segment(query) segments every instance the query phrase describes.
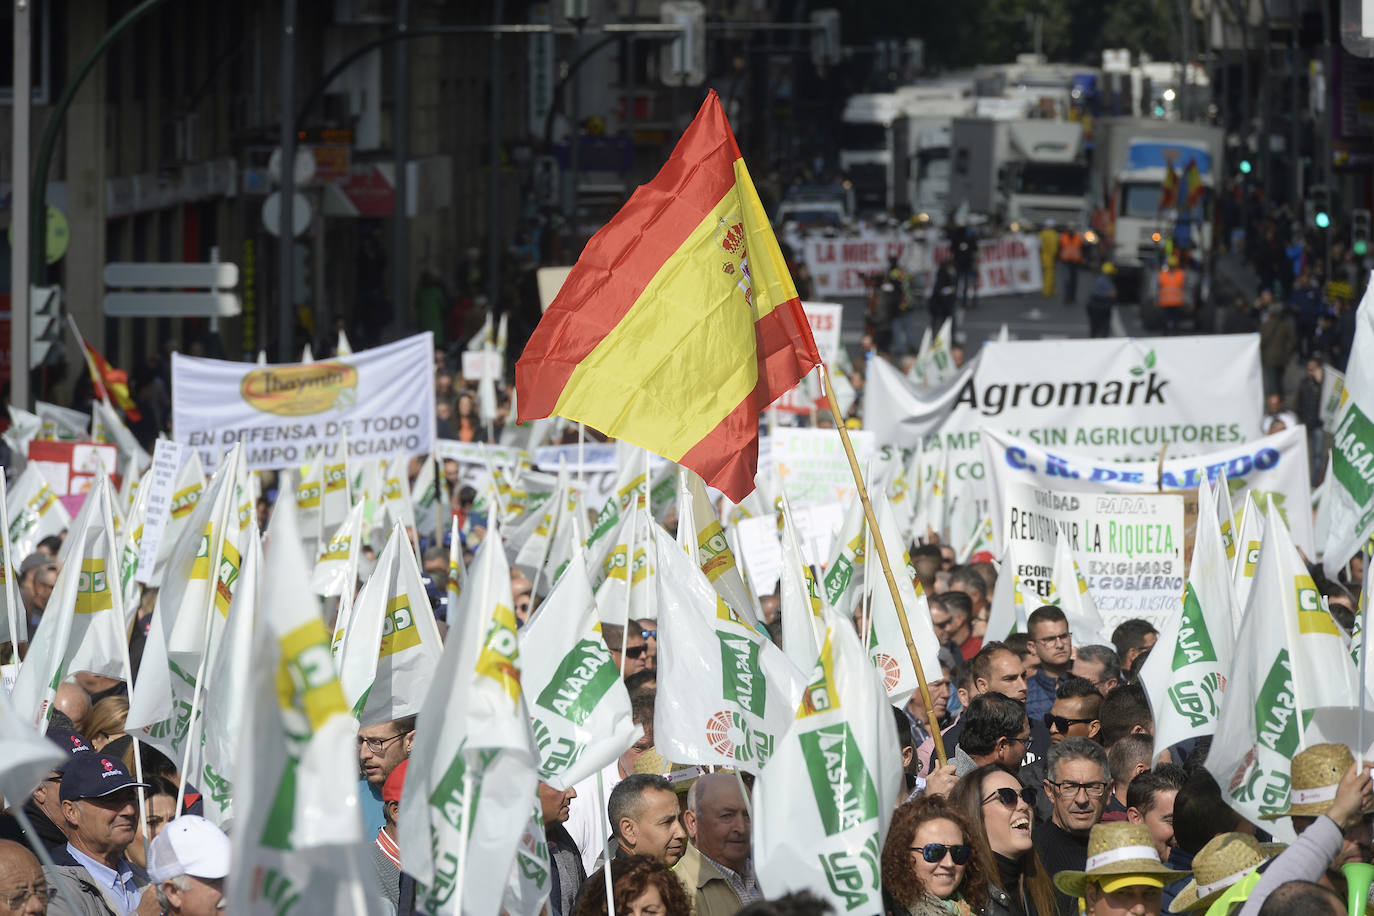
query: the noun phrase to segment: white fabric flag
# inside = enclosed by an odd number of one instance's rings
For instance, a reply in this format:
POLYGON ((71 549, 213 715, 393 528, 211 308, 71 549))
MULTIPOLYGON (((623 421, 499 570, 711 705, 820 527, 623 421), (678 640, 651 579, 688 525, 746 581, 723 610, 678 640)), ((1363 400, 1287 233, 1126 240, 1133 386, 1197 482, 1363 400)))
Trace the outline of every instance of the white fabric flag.
POLYGON ((382 506, 385 511, 385 524, 398 524, 407 529, 416 529, 417 522, 408 477, 408 456, 397 454, 383 464, 384 472, 382 491, 382 506))
POLYGON ((37 543, 48 536, 57 535, 71 527, 72 518, 35 465, 29 464, 8 489, 7 504, 10 514, 8 530, 12 553, 20 562, 35 550, 37 543))
POLYGON ((360 501, 350 511, 343 522, 333 533, 321 551, 314 565, 311 580, 312 587, 319 595, 330 596, 342 594, 346 589, 352 592, 353 582, 349 580, 349 572, 354 571, 356 577, 357 560, 362 544, 365 506, 365 501, 360 501))
POLYGON ((659 699, 655 712, 655 743, 666 758, 677 762, 736 767, 757 773, 770 757, 800 701, 805 678, 766 635, 752 627, 720 598, 699 568, 675 542, 655 524, 652 533, 658 556, 659 647, 658 660, 659 699))
POLYGON ((551 863, 540 805, 536 802, 516 850, 516 858, 512 864, 501 906, 507 916, 540 916, 551 890, 551 863))
POLYGON ((1236 552, 1237 528, 1230 490, 1224 468, 1218 470, 1215 481, 1214 500, 1220 532, 1228 563, 1233 565, 1236 552))
POLYGON ((1217 780, 1230 805, 1252 823, 1288 808, 1291 758, 1315 740, 1309 732, 1309 720, 1322 711, 1356 708, 1363 691, 1338 625, 1321 604, 1320 594, 1271 502, 1257 570, 1234 653, 1234 658, 1218 720, 1206 767, 1217 780))
POLYGON ((831 613, 825 644, 792 725, 763 771, 755 789, 752 821, 754 862, 760 886, 770 898, 801 889, 811 890, 843 913, 882 913, 881 860, 885 835, 902 786, 901 752, 882 680, 867 662, 853 628, 831 613))
POLYGON ((1028 613, 1023 593, 1020 586, 1016 542, 1010 541, 1006 546, 991 603, 988 622, 984 637, 984 643, 1004 640, 1013 633, 1026 633, 1028 613))
POLYGON ((1331 483, 1323 499, 1322 510, 1329 517, 1329 528, 1322 553, 1324 570, 1333 580, 1374 532, 1374 418, 1374 340, 1374 284, 1369 284, 1355 315, 1355 332, 1344 382, 1345 403, 1335 430, 1331 458, 1331 483))
POLYGON ((865 531, 866 523, 861 501, 856 495, 849 504, 835 546, 835 552, 822 577, 822 585, 827 602, 843 619, 852 619, 863 588, 866 571, 865 531))
POLYGON ((316 545, 323 535, 324 529, 323 523, 324 513, 323 502, 325 457, 322 449, 315 456, 309 464, 301 468, 295 491, 298 515, 304 542, 310 547, 313 541, 316 545))
MULTIPOLYGON (((15 557, 11 542, 7 500, 0 485, 0 643, 10 643, 10 651, 4 654, 4 659, 11 658, 10 652, 16 653, 19 643, 28 643, 28 614, 22 602, 15 573, 23 557, 15 557)), ((0 470, 0 481, 3 481, 3 470, 0 470)))
POLYGON ((603 641, 596 607, 584 565, 574 562, 520 633, 522 679, 539 756, 539 778, 560 790, 572 786, 610 764, 642 737, 642 729, 632 722, 630 699, 614 659, 603 641))
POLYGON ((691 469, 680 468, 680 480, 678 509, 680 523, 685 519, 691 520, 688 528, 694 536, 695 556, 701 569, 718 594, 751 626, 758 629, 759 623, 755 599, 745 584, 736 556, 729 543, 717 514, 711 503, 701 477, 691 469))
POLYGON ((40 727, 46 721, 57 685, 71 674, 82 670, 128 682, 128 652, 124 627, 123 595, 117 586, 117 557, 112 526, 112 507, 108 477, 98 473, 64 545, 65 558, 45 610, 42 626, 38 627, 14 685, 12 697, 16 711, 26 721, 40 727))
POLYGON ((356 599, 336 655, 339 677, 348 705, 363 727, 379 724, 418 714, 443 652, 439 630, 421 578, 419 566, 404 528, 397 522, 372 574, 356 599))
POLYGON ((1081 645, 1110 645, 1110 632, 1104 624, 1077 563, 1068 539, 1056 528, 1056 541, 1052 572, 1052 582, 1058 605, 1064 613, 1075 639, 1081 645))
POLYGON ((353 505, 353 499, 350 488, 350 463, 348 451, 348 442, 346 434, 341 429, 339 440, 331 455, 326 455, 324 463, 324 477, 322 532, 327 533, 332 532, 347 519, 353 505))
POLYGON ((409 494, 416 531, 422 537, 433 538, 440 523, 439 517, 444 511, 440 505, 442 484, 436 469, 436 461, 431 456, 424 459, 419 472, 410 486, 409 494))
POLYGON ((813 669, 820 650, 825 628, 822 612, 823 603, 810 568, 805 562, 798 544, 796 527, 793 521, 789 500, 784 496, 782 501, 783 527, 781 535, 782 569, 780 575, 780 605, 783 652, 799 671, 813 669))
POLYGON ((174 484, 171 502, 158 550, 151 585, 160 586, 173 552, 182 539, 194 510, 202 495, 206 482, 202 463, 197 449, 185 449, 183 453, 185 457, 174 484))
MULTIPOLYGON (((915 570, 898 532, 889 501, 883 494, 870 494, 875 516, 879 528, 921 665, 928 678, 940 670, 938 656, 940 645, 934 631, 926 598, 916 579, 915 570)), ((888 695, 893 705, 904 706, 918 686, 918 681, 886 578, 874 576, 870 614, 869 657, 883 676, 888 695)))
POLYGON ((623 626, 627 620, 654 619, 658 617, 655 584, 657 573, 657 561, 650 536, 650 529, 660 529, 649 514, 641 496, 635 507, 624 512, 617 530, 609 540, 610 545, 599 570, 589 572, 599 612, 604 622, 623 626))
POLYGON ((1248 599, 1258 567, 1262 545, 1266 535, 1264 518, 1251 495, 1247 491, 1238 530, 1237 549, 1233 564, 1233 580, 1238 602, 1242 608, 1248 607, 1248 599))
POLYGON ((873 431, 878 442, 909 448, 919 445, 924 437, 935 432, 951 413, 965 384, 972 378, 982 353, 966 361, 957 375, 939 387, 927 389, 919 387, 884 359, 868 359, 864 396, 865 428, 873 431))
POLYGON ((1215 498, 1206 480, 1199 485, 1196 534, 1181 614, 1166 625, 1157 642, 1160 651, 1150 653, 1139 674, 1153 708, 1156 757, 1170 746, 1191 738, 1214 734, 1232 663, 1234 634, 1233 621, 1240 615, 1216 515, 1215 498))
POLYGON ((8 691, 0 688, 0 746, 5 749, 0 758, 0 798, 8 805, 21 804, 53 769, 68 759, 66 753, 56 745, 43 738, 32 722, 28 721, 16 711, 8 691))
POLYGON ((421 885, 416 906, 436 916, 455 913, 494 914, 499 911, 505 883, 527 822, 523 816, 536 794, 538 761, 521 686, 518 643, 508 567, 497 522, 493 522, 474 560, 469 585, 462 596, 435 680, 420 712, 400 812, 400 848, 405 868, 421 885))
POLYGON ((923 330, 921 339, 911 365, 905 376, 922 388, 931 387, 925 377, 925 371, 930 361, 930 353, 933 341, 930 327, 926 326, 923 330))

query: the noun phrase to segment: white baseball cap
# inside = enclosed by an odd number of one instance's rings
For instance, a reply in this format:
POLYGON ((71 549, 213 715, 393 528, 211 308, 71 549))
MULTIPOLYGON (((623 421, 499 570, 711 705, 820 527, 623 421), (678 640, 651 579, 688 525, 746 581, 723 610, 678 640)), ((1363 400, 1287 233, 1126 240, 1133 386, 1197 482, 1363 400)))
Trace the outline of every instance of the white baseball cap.
POLYGON ((231 857, 231 841, 224 832, 203 817, 192 815, 183 815, 170 821, 151 843, 148 859, 148 875, 157 884, 184 875, 207 879, 219 879, 228 875, 231 857))

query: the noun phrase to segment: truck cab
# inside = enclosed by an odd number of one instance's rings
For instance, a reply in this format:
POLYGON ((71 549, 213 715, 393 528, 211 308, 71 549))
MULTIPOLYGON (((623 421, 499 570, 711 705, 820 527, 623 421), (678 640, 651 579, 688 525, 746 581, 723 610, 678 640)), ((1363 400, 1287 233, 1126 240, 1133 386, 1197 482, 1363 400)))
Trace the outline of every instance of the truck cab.
POLYGON ((1078 122, 1040 119, 1027 119, 1008 122, 1008 157, 999 174, 1003 215, 1007 222, 1040 225, 1053 218, 1059 225, 1085 227, 1088 221, 1088 167, 1083 157, 1083 125, 1078 122))
POLYGON ((856 204, 860 212, 891 209, 904 202, 906 189, 906 126, 899 96, 894 92, 852 95, 847 101, 842 115, 841 138, 839 160, 841 170, 848 176, 854 190, 856 204))

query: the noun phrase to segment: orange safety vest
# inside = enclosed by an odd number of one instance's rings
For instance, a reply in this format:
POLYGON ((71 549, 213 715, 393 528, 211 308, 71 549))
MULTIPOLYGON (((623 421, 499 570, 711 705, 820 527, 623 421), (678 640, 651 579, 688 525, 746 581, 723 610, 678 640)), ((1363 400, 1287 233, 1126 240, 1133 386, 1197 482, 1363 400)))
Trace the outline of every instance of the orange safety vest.
POLYGON ((1060 235, 1060 242, 1059 259, 1064 262, 1076 264, 1082 262, 1082 251, 1083 239, 1080 234, 1065 232, 1060 235))
POLYGON ((1157 294, 1158 304, 1160 308, 1179 307, 1185 305, 1185 272, 1180 268, 1166 269, 1159 270, 1157 281, 1157 294))

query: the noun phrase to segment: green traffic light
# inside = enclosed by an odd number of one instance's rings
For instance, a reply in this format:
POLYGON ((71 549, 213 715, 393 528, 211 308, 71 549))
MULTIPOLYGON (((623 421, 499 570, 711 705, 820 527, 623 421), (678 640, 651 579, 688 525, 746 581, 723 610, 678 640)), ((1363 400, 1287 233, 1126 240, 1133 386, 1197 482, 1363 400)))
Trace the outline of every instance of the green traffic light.
POLYGON ((1242 160, 1239 165, 1239 169, 1242 174, 1249 174, 1252 169, 1251 163, 1247 160, 1242 160))
POLYGON ((1367 241, 1363 239, 1357 239, 1353 245, 1353 250, 1356 255, 1363 257, 1367 253, 1368 245, 1367 241))
POLYGON ((1318 228, 1327 229, 1330 225, 1330 216, 1325 212, 1319 212, 1315 214, 1314 221, 1318 228))

